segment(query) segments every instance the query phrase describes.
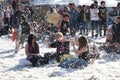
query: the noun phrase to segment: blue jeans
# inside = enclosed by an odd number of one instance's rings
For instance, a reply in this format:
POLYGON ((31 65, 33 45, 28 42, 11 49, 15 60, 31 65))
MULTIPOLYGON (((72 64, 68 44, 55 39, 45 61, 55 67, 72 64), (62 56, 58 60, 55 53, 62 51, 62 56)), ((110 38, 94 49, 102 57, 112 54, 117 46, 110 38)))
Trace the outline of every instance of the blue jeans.
POLYGON ((93 36, 94 34, 94 29, 97 35, 98 33, 98 21, 96 20, 92 20, 91 22, 92 34, 93 36))
POLYGON ((70 58, 66 60, 59 64, 58 66, 64 68, 74 68, 86 66, 88 63, 86 60, 79 58, 81 59, 77 58, 70 58))
POLYGON ((70 20, 70 34, 73 36, 75 36, 77 25, 78 24, 76 20, 70 20))
POLYGON ((80 32, 83 34, 88 34, 88 31, 87 22, 81 22, 79 25, 80 28, 80 32), (83 31, 82 32, 82 30, 83 30, 83 31))

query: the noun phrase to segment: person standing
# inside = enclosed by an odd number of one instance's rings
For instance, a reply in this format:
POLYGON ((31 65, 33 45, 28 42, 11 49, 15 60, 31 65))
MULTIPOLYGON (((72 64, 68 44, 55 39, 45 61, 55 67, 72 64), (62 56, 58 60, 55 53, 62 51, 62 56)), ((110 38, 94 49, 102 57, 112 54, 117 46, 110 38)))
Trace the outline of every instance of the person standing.
POLYGON ((70 12, 69 10, 70 18, 70 32, 71 36, 75 36, 75 34, 77 30, 78 24, 77 26, 78 22, 77 19, 79 12, 76 8, 75 4, 73 3, 69 3, 70 12))
POLYGON ((118 3, 117 6, 117 11, 116 9, 117 13, 117 16, 120 16, 120 3, 118 3))
POLYGON ((60 33, 61 31, 63 35, 66 36, 66 33, 70 31, 69 28, 69 14, 65 13, 67 14, 63 14, 63 19, 61 23, 60 29, 60 33))
POLYGON ((107 24, 107 10, 105 6, 105 1, 101 1, 101 6, 97 9, 99 9, 99 13, 98 13, 100 21, 99 32, 100 32, 100 36, 102 36, 102 27, 104 30, 104 36, 106 36, 106 32, 107 24))
POLYGON ((78 16, 78 20, 80 28, 80 34, 84 34, 88 35, 88 28, 87 24, 89 20, 89 11, 87 10, 87 6, 85 5, 83 5, 80 12, 78 16))
POLYGON ((98 13, 99 11, 96 5, 94 4, 92 4, 90 10, 90 17, 91 23, 92 33, 92 37, 95 37, 93 36, 97 37, 98 35, 98 20, 99 18, 98 13), (95 35, 94 31, 95 29, 96 33, 95 35))
POLYGON ((21 22, 22 20, 20 27, 21 25, 21 35, 20 40, 21 48, 24 48, 24 43, 25 39, 30 33, 30 27, 27 21, 26 20, 25 16, 23 16, 25 15, 21 16, 21 22))
POLYGON ((19 49, 20 44, 18 43, 20 43, 21 31, 21 26, 20 28, 21 20, 21 16, 24 15, 24 6, 22 4, 18 4, 18 10, 15 12, 13 22, 13 26, 14 24, 13 29, 16 33, 15 46, 15 53, 17 53, 19 49))

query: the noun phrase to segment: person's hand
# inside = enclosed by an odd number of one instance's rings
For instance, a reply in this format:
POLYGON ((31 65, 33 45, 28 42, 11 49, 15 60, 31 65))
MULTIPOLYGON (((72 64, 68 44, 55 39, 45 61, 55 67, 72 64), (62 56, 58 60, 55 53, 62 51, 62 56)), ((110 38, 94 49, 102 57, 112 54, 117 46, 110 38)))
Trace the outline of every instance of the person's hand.
POLYGON ((75 41, 73 39, 71 42, 72 46, 75 46, 75 41))
POLYGON ((83 47, 81 50, 82 52, 86 52, 88 48, 87 47, 83 47))
POLYGON ((46 38, 45 40, 48 44, 49 39, 50 38, 46 38))

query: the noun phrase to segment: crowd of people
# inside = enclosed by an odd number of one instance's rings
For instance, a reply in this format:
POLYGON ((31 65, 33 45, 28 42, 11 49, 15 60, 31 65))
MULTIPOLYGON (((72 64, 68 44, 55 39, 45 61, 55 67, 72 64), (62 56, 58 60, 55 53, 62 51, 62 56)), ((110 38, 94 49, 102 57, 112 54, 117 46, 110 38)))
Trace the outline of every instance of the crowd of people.
POLYGON ((32 66, 37 66, 45 64, 48 64, 50 60, 55 60, 60 63, 59 66, 64 68, 73 67, 77 67, 82 65, 86 66, 87 64, 91 63, 91 59, 98 59, 100 54, 98 54, 96 45, 92 45, 92 54, 90 54, 90 46, 87 37, 90 32, 91 32, 91 38, 104 37, 106 37, 106 43, 101 47, 105 49, 107 53, 114 51, 112 52, 120 53, 120 37, 117 35, 120 35, 120 3, 118 3, 117 8, 114 10, 115 14, 111 13, 108 13, 107 7, 105 5, 105 1, 101 1, 100 5, 99 6, 97 1, 95 1, 88 7, 87 5, 77 6, 73 3, 68 3, 70 4, 62 9, 58 10, 56 6, 51 6, 49 10, 46 13, 46 17, 45 21, 41 20, 42 21, 35 21, 33 16, 34 12, 34 11, 31 6, 26 6, 22 4, 18 4, 14 2, 16 1, 14 0, 12 6, 7 6, 3 8, 0 9, 0 35, 8 34, 9 30, 13 33, 12 38, 13 41, 15 41, 15 53, 19 53, 18 52, 20 48, 24 48, 24 44, 25 40, 27 40, 27 44, 25 46, 25 51, 27 58, 32 64, 32 66), (43 39, 46 43, 48 47, 57 48, 56 53, 53 54, 49 53, 45 53, 45 55, 40 57, 39 52, 39 44, 35 41, 39 39, 43 39), (74 52, 77 56, 77 58, 70 54, 70 47, 69 49, 70 44, 72 44, 74 51, 74 52), (108 19, 112 16, 116 16, 115 21, 113 18, 111 25, 109 23, 108 25, 109 21, 108 19), (75 38, 76 37, 76 33, 80 33, 78 34, 83 36, 75 38), (70 39, 67 37, 69 34, 74 39, 70 39), (49 37, 43 36, 45 35, 49 35, 49 37), (78 49, 75 48, 77 47, 78 49))

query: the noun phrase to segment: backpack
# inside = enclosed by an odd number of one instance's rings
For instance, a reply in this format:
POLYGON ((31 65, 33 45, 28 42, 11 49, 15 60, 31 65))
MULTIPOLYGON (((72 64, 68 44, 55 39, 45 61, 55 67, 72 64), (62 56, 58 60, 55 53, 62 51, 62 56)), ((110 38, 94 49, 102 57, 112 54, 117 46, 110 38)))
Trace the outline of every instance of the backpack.
POLYGON ((30 33, 30 27, 28 23, 29 22, 24 22, 21 24, 22 30, 22 34, 24 34, 29 35, 30 33))

